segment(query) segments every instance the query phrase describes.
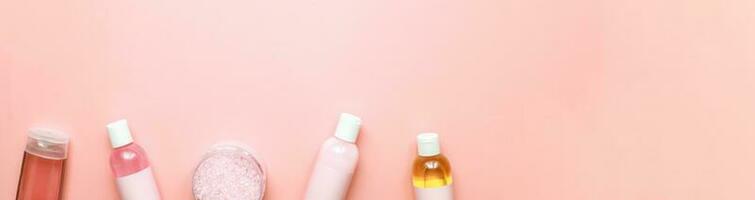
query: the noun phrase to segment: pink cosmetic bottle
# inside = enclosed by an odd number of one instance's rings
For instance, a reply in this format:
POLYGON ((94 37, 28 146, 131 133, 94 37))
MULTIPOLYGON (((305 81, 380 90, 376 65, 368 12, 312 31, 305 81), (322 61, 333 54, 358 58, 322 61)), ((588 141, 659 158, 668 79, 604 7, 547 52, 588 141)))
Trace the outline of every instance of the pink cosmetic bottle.
POLYGON ((322 144, 318 157, 311 175, 304 199, 307 200, 342 200, 346 198, 351 181, 357 165, 359 154, 358 149, 355 143, 358 135, 362 119, 350 114, 342 113, 334 135, 328 139, 322 144))
POLYGON ((134 143, 126 120, 120 120, 107 125, 108 130, 111 143, 114 150, 111 155, 110 160, 111 167, 113 172, 116 177, 116 181, 119 193, 122 200, 159 200, 160 196, 157 185, 153 176, 145 151, 138 145, 134 143))
POLYGON ((64 173, 64 164, 67 157, 69 140, 69 136, 64 133, 58 131, 46 129, 31 129, 29 131, 18 186, 16 200, 57 200, 62 198, 61 191, 64 173))

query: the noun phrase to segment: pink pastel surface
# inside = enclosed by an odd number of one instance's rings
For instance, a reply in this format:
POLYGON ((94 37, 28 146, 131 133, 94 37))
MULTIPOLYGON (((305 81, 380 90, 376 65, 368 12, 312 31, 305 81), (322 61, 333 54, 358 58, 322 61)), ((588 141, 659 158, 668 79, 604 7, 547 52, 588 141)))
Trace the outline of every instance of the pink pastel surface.
POLYGON ((110 150, 105 123, 127 117, 136 140, 146 149, 164 199, 191 199, 191 173, 203 154, 215 142, 233 138, 252 146, 268 165, 268 200, 300 199, 319 146, 333 131, 339 112, 359 114, 365 122, 359 141, 361 159, 348 199, 359 200, 412 199, 410 171, 415 152, 414 135, 422 131, 440 132, 444 152, 453 163, 456 194, 460 200, 516 199, 631 200, 755 199, 755 12, 755 0, 694 1, 690 0, 468 0, 464 1, 344 0, 207 1, 197 0, 69 0, 65 1, 1 0, 0 7, 0 162, 0 199, 14 199, 27 128, 39 126, 60 129, 71 134, 72 140, 63 195, 68 199, 117 199, 114 179, 107 162, 110 150))

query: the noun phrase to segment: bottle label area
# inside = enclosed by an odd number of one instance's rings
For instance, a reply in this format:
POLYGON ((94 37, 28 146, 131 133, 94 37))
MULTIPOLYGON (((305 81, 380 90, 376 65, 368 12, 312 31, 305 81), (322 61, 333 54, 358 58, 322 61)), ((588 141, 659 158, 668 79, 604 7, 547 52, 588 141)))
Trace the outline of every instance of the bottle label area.
POLYGON ((334 169, 330 167, 321 164, 317 164, 310 179, 307 191, 305 195, 305 200, 340 200, 345 199, 352 177, 352 173, 334 169))
POLYGON ((133 174, 117 178, 116 180, 119 192, 122 200, 159 200, 160 198, 159 192, 154 178, 150 167, 146 168, 133 174))
POLYGON ((453 200, 453 192, 452 185, 447 185, 449 186, 443 186, 443 187, 427 189, 428 188, 415 188, 415 192, 416 200, 453 200))

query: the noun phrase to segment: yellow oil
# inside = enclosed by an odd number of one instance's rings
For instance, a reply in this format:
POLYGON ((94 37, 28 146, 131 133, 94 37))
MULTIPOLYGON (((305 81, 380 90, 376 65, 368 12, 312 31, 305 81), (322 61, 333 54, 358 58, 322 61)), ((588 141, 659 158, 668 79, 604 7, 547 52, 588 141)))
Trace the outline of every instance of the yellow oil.
POLYGON ((413 166, 413 184, 415 188, 435 188, 447 186, 452 184, 451 168, 448 159, 440 154, 435 156, 430 157, 426 157, 418 156, 415 160, 413 166))

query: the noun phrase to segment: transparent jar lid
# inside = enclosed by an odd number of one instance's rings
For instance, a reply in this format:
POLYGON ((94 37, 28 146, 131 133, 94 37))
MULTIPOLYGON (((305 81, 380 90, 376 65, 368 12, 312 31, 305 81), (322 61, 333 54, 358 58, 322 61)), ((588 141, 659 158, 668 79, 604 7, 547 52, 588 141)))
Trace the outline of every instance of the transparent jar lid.
POLYGON ((33 128, 28 130, 27 141, 25 151, 28 153, 36 155, 44 158, 56 160, 61 160, 67 158, 68 148, 70 137, 63 132, 55 130, 49 129, 37 128, 33 128))
POLYGON ((192 181, 194 198, 198 200, 232 199, 245 200, 260 200, 264 197, 266 177, 264 166, 262 162, 258 159, 254 155, 250 149, 244 145, 239 143, 220 143, 212 147, 211 151, 205 154, 202 160, 195 170, 192 181))

